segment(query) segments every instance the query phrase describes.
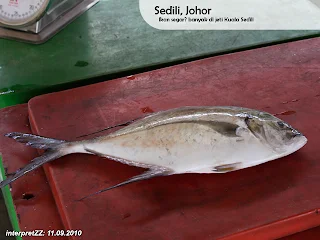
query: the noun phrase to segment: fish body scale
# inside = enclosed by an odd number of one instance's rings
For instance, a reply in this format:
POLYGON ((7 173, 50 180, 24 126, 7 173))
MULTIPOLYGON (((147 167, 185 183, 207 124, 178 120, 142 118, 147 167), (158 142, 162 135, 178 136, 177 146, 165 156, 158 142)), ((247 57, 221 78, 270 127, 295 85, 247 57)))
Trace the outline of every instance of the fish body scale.
POLYGON ((236 137, 225 136, 217 132, 208 125, 204 125, 190 122, 192 123, 177 123, 158 126, 153 128, 111 138, 99 142, 84 144, 85 147, 106 155, 131 161, 133 165, 145 164, 147 166, 159 166, 168 168, 172 170, 176 173, 191 172, 197 172, 208 173, 212 172, 212 168, 219 165, 245 161, 249 162, 258 158, 258 159, 271 157, 274 152, 264 145, 250 133, 248 132, 242 136, 236 137))

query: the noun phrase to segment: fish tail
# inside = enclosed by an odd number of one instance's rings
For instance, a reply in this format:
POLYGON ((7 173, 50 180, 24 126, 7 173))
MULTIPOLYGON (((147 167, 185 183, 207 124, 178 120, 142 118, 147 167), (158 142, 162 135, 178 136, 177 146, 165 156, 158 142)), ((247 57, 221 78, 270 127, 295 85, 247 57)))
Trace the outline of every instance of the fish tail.
POLYGON ((76 142, 68 142, 63 140, 59 140, 48 138, 43 137, 31 134, 22 133, 16 132, 12 132, 4 135, 28 146, 39 149, 46 150, 41 156, 35 158, 28 164, 24 167, 18 170, 14 173, 9 175, 4 181, 0 182, 0 189, 7 185, 29 172, 37 168, 46 163, 71 153, 78 152, 77 146, 76 142))
POLYGON ((17 141, 18 142, 23 143, 28 146, 39 149, 55 149, 59 148, 60 145, 66 143, 66 141, 62 140, 53 139, 31 134, 15 132, 13 132, 5 134, 5 136, 13 139, 17 141))

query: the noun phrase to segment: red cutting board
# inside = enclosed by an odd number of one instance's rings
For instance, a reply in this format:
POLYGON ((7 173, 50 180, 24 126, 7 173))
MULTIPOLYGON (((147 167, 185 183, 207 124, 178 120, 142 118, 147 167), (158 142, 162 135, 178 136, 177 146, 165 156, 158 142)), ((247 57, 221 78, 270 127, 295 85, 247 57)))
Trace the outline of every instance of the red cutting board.
MULTIPOLYGON (((20 179, 10 184, 12 189, 11 192, 15 209, 17 214, 20 230, 24 231, 43 230, 45 235, 45 239, 67 239, 60 237, 48 237, 47 230, 58 230, 63 229, 62 221, 59 215, 48 183, 46 177, 42 168, 39 168, 20 179)), ((13 144, 11 140, 5 137, 4 134, 11 132, 18 131, 27 133, 31 133, 28 118, 28 108, 27 104, 23 104, 3 109, 0 109, 0 150, 2 157, 4 167, 8 173, 12 173, 27 164, 32 159, 39 155, 36 150, 25 146, 21 144, 13 144)), ((39 239, 39 237, 27 237, 22 238, 25 240, 32 239, 39 239)))
POLYGON ((320 206, 320 153, 319 149, 320 123, 320 39, 316 38, 205 59, 128 77, 61 92, 36 97, 29 102, 29 111, 33 132, 44 136, 69 140, 78 140, 80 135, 91 133, 110 126, 143 116, 149 112, 190 105, 232 105, 264 110, 274 114, 291 124, 306 135, 309 141, 305 147, 296 153, 284 158, 258 166, 226 174, 190 174, 162 177, 135 183, 103 193, 80 202, 75 200, 101 189, 123 181, 130 177, 141 173, 143 169, 132 167, 103 158, 84 154, 75 154, 64 157, 46 165, 45 170, 53 191, 64 225, 68 229, 84 231, 81 239, 195 239, 258 239, 269 239, 285 236, 320 224, 320 215, 317 210, 320 206))
POLYGON ((299 240, 303 239, 308 240, 319 240, 320 236, 320 227, 316 227, 305 231, 294 234, 293 235, 282 238, 280 239, 283 240, 299 240))
MULTIPOLYGON (((42 169, 38 169, 24 176, 24 180, 18 181, 11 184, 12 190, 13 201, 19 220, 19 226, 21 230, 30 231, 37 229, 43 229, 43 231, 64 229, 59 216, 46 178, 42 169), (30 199, 26 199, 25 193, 29 194, 30 199)), ((22 146, 18 147, 13 144, 9 144, 8 139, 1 136, 8 132, 17 131, 30 132, 27 111, 27 105, 24 104, 0 110, 0 151, 4 157, 3 162, 7 171, 12 172, 25 165, 28 161, 36 156, 36 151, 22 146)), ((319 238, 320 234, 320 226, 282 239, 283 240, 287 240, 300 239, 304 238, 310 240, 319 238)), ((65 239, 61 237, 48 237, 45 239, 65 239)), ((36 239, 36 237, 24 237, 25 240, 30 239, 36 239)))

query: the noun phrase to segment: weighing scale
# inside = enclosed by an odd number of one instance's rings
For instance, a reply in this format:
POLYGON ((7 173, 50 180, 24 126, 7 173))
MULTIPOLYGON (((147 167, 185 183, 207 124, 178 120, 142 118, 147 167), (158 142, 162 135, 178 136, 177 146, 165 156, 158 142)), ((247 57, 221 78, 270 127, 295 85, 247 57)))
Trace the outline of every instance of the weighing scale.
POLYGON ((0 0, 0 38, 5 38, 37 44, 43 43, 49 39, 64 27, 87 10, 96 4, 100 0, 0 0))

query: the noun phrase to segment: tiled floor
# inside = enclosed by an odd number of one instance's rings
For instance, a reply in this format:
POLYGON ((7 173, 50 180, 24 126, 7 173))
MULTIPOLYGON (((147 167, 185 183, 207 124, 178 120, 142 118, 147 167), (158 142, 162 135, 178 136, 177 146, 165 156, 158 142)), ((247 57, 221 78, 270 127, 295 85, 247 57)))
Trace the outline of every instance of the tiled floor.
POLYGON ((7 211, 2 194, 0 191, 0 240, 15 239, 11 237, 5 237, 5 234, 6 230, 12 230, 12 228, 9 219, 7 211))

